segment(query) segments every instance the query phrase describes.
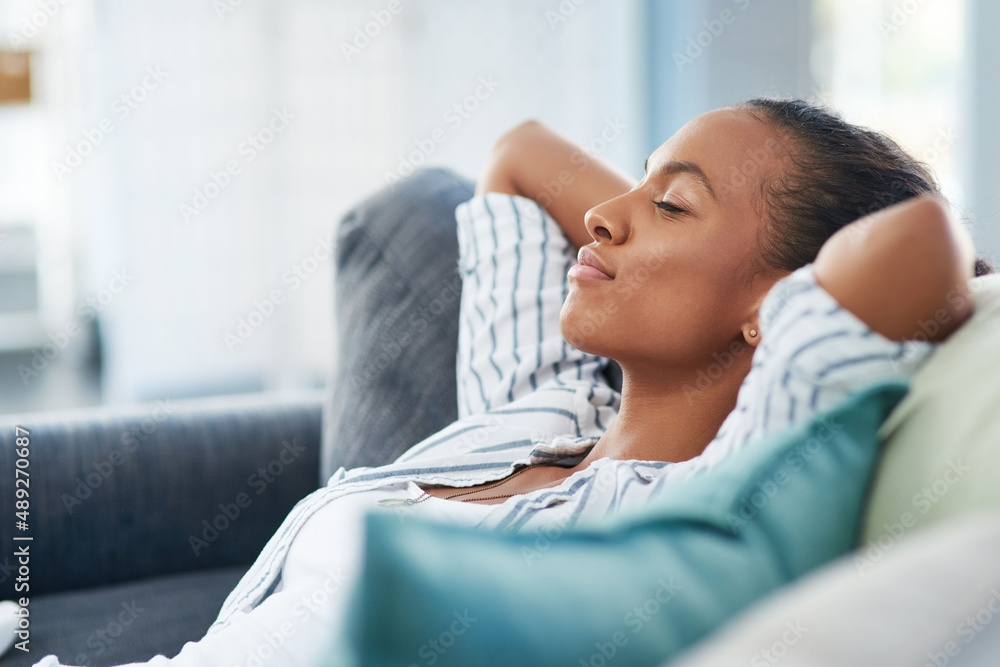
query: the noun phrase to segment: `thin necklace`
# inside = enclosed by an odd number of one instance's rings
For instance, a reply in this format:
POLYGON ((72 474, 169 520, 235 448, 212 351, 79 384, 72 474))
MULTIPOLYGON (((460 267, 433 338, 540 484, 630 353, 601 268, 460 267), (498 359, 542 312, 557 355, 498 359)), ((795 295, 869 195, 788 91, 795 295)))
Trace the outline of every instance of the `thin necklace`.
MULTIPOLYGON (((443 497, 447 500, 450 500, 485 491, 498 487, 539 464, 530 464, 487 486, 481 488, 459 492, 443 497)), ((379 499, 378 505, 389 507, 396 506, 411 506, 422 502, 432 497, 431 495, 425 492, 416 498, 409 498, 403 499, 397 498, 379 499)), ((511 492, 510 494, 496 495, 483 498, 471 499, 461 498, 460 502, 484 501, 509 498, 517 494, 511 492)))

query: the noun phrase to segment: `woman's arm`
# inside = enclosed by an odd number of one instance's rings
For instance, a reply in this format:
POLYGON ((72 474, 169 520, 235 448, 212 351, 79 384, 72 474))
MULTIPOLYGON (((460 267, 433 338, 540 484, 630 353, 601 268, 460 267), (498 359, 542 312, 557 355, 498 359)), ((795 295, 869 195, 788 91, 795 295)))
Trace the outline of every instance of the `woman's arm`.
POLYGON ((974 274, 975 253, 972 241, 964 227, 952 217, 945 203, 935 197, 921 196, 884 209, 844 227, 823 245, 814 265, 816 281, 840 303, 875 331, 893 340, 927 339, 933 341, 943 341, 970 316, 973 310, 973 302, 969 281, 974 274))
POLYGON ((476 189, 477 195, 493 192, 519 195, 538 201, 557 222, 576 248, 593 241, 584 225, 584 215, 590 209, 631 189, 634 184, 633 180, 535 121, 526 121, 504 134, 494 145, 476 189))

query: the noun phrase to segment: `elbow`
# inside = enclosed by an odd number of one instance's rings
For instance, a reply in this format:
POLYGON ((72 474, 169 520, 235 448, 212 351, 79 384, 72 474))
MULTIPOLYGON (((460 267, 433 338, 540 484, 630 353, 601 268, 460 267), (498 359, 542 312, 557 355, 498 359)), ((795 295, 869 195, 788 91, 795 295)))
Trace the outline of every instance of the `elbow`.
POLYGON ((975 249, 971 236, 963 224, 954 217, 948 204, 937 197, 923 196, 913 200, 908 220, 909 224, 901 225, 900 233, 906 237, 900 240, 900 246, 913 245, 916 251, 916 260, 922 260, 938 280, 939 284, 952 287, 966 284, 975 274, 975 249))
POLYGON ((525 195, 520 184, 523 161, 526 150, 545 129, 537 120, 526 120, 502 134, 494 143, 487 159, 486 166, 477 184, 476 195, 492 192, 516 195, 525 195))
POLYGON ((956 233, 956 224, 953 219, 948 204, 943 200, 934 196, 925 195, 917 197, 901 204, 900 207, 906 207, 905 213, 899 216, 898 233, 906 234, 912 238, 921 238, 935 243, 946 242, 953 246, 951 237, 956 233))
POLYGON ((934 279, 927 283, 966 281, 974 275, 975 253, 971 237, 961 222, 955 219, 947 202, 935 196, 923 195, 882 210, 871 217, 867 237, 860 239, 871 255, 869 262, 894 264, 909 273, 921 268, 920 273, 934 279))
POLYGON ((875 331, 893 340, 929 339, 924 324, 934 320, 932 341, 943 341, 971 315, 973 308, 970 280, 973 275, 974 255, 971 239, 962 224, 953 217, 946 203, 934 197, 922 196, 891 206, 855 223, 857 229, 841 229, 821 251, 815 265, 817 279, 841 305, 851 311, 875 331))
POLYGON ((920 223, 924 234, 925 254, 929 259, 928 264, 933 270, 933 276, 927 288, 931 295, 931 302, 937 306, 934 312, 935 319, 945 319, 939 340, 944 340, 973 314, 974 304, 970 281, 975 276, 976 256, 974 243, 966 227, 954 217, 947 203, 937 198, 923 197, 918 204, 921 208, 920 223))
POLYGON ((493 155, 508 152, 516 151, 526 140, 530 140, 532 136, 536 136, 539 132, 544 130, 544 126, 539 121, 532 119, 527 119, 502 134, 494 143, 491 151, 493 155))
MULTIPOLYGON (((970 317, 974 309, 970 281, 974 275, 975 251, 971 237, 961 222, 954 217, 947 203, 937 197, 921 196, 902 205, 909 209, 898 219, 899 224, 889 233, 891 244, 898 254, 897 265, 908 274, 910 289, 909 297, 913 302, 919 330, 926 332, 925 322, 932 320, 939 325, 930 340, 939 342, 945 339, 970 317)), ((917 329, 913 329, 906 338, 913 339, 917 329)))

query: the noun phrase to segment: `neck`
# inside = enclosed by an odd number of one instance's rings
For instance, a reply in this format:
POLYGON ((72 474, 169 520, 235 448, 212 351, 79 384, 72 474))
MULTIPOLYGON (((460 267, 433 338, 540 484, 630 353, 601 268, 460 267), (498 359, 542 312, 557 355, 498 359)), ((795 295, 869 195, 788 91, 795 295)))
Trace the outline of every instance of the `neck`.
POLYGON ((623 386, 620 412, 580 466, 586 466, 596 459, 607 457, 626 460, 684 461, 699 455, 715 436, 725 419, 735 406, 739 387, 749 371, 752 354, 744 354, 714 381, 696 370, 685 373, 672 369, 660 369, 656 373, 642 372, 623 364, 623 386))

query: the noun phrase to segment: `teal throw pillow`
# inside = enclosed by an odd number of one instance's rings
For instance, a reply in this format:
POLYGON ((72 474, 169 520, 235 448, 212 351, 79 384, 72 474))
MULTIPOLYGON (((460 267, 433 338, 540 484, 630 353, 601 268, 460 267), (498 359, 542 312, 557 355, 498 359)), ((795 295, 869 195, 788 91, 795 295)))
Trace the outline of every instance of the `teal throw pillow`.
POLYGON ((504 534, 414 520, 402 523, 387 514, 367 517, 364 567, 352 599, 347 625, 327 658, 330 665, 400 666, 427 665, 464 667, 654 665, 672 657, 772 590, 849 551, 855 543, 870 477, 879 450, 878 427, 906 392, 907 384, 893 380, 871 386, 825 414, 799 426, 753 443, 716 467, 682 482, 670 484, 643 510, 599 525, 555 534, 504 534))

